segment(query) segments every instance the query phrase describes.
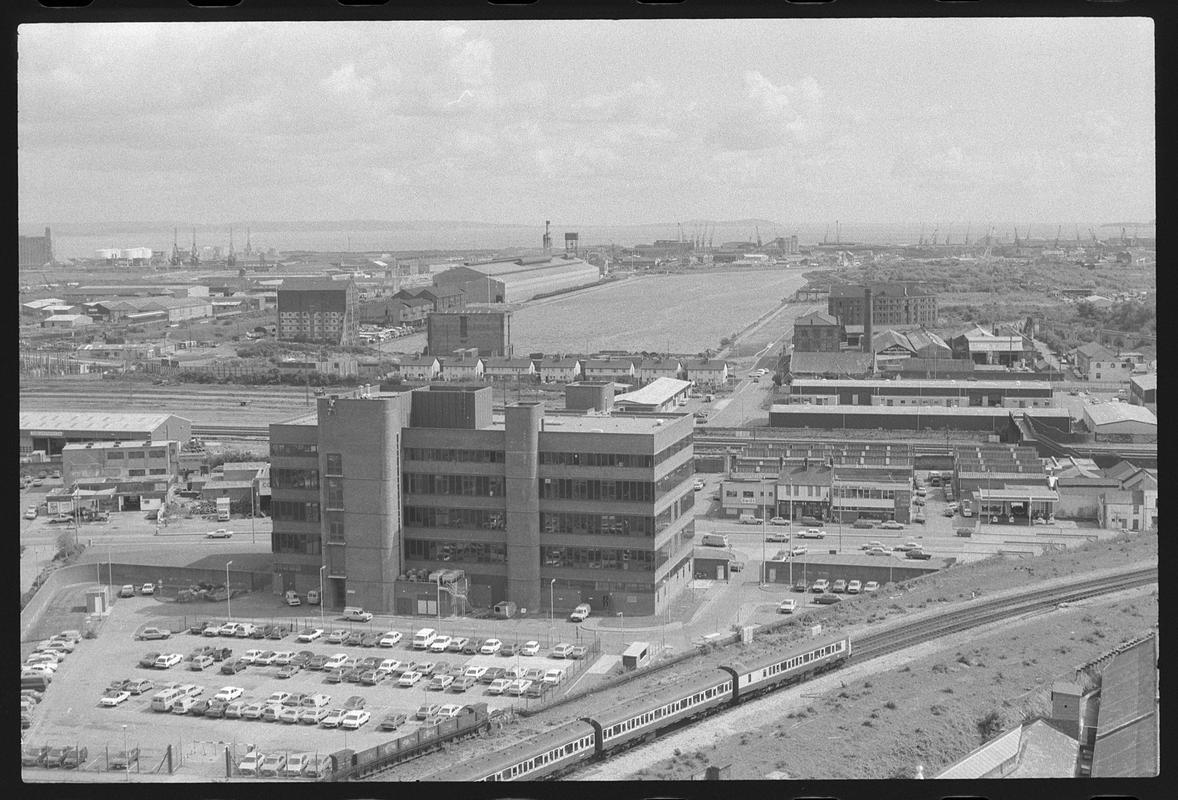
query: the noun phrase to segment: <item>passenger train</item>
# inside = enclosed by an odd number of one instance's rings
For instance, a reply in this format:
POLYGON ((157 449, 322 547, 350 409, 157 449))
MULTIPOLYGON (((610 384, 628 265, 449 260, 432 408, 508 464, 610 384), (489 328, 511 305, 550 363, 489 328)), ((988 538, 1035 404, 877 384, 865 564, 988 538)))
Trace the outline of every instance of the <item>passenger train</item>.
POLYGON ((717 673, 655 691, 640 700, 611 708, 552 729, 511 746, 462 761, 423 778, 436 781, 499 781, 534 780, 553 776, 646 738, 651 738, 674 725, 776 689, 802 682, 845 663, 851 656, 850 636, 843 634, 816 638, 762 662, 751 665, 729 664, 719 666, 717 673))

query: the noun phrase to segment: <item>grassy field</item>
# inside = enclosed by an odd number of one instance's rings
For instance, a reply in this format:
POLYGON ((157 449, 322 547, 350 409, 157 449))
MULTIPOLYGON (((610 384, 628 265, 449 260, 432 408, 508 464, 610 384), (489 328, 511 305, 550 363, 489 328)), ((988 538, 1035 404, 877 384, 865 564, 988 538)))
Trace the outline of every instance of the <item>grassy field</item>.
POLYGON ((728 337, 780 303, 804 283, 801 273, 751 271, 689 275, 657 275, 627 279, 604 287, 529 305, 514 314, 512 336, 516 352, 576 352, 606 350, 701 352, 707 348, 718 349, 721 338, 728 337))

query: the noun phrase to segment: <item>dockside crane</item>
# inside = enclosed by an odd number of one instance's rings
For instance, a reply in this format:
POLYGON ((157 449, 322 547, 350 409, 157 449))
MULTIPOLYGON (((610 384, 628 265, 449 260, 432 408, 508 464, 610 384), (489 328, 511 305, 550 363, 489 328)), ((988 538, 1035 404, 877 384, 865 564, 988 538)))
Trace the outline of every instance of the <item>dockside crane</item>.
POLYGON ((172 266, 179 266, 182 260, 178 246, 178 229, 174 227, 174 238, 172 251, 169 260, 169 264, 172 266))
POLYGON ((234 248, 233 231, 232 226, 229 231, 229 246, 226 264, 227 268, 232 268, 236 266, 237 259, 234 248))
POLYGON ((713 221, 710 231, 708 239, 708 250, 711 251, 713 246, 714 235, 715 229, 715 224, 713 221))
POLYGON ((935 248, 937 244, 938 235, 939 231, 939 226, 935 225, 934 230, 931 236, 930 245, 935 248))
POLYGON ((195 227, 192 230, 192 244, 188 264, 191 266, 196 266, 200 264, 199 254, 198 253, 195 234, 195 227))

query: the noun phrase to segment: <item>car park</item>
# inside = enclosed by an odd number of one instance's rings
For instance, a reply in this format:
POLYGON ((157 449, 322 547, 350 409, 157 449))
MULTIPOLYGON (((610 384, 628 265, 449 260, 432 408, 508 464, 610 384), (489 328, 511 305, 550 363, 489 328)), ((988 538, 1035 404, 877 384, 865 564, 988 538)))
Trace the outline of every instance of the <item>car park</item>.
POLYGON ((422 678, 422 674, 420 672, 412 671, 405 671, 398 679, 398 686, 403 687, 411 687, 417 683, 422 678))
POLYGON ((401 641, 403 637, 401 633, 397 631, 390 631, 383 634, 378 643, 379 647, 392 647, 396 645, 401 641))
POLYGON ((550 692, 555 688, 555 684, 541 680, 532 682, 530 686, 529 685, 523 694, 528 697, 537 698, 542 697, 550 692))
POLYGON ((290 663, 281 667, 277 672, 276 677, 284 679, 288 679, 302 671, 302 667, 298 664, 290 663))
POLYGON ((488 667, 479 665, 470 665, 463 672, 463 677, 471 677, 477 681, 488 671, 488 667))
POLYGON ((354 709, 345 714, 341 723, 341 727, 351 730, 358 729, 367 723, 371 718, 371 712, 361 709, 354 709))
POLYGON ((461 713, 463 706, 458 704, 444 704, 435 713, 435 715, 445 718, 455 718, 461 713))
POLYGON ((107 707, 115 707, 128 700, 131 696, 130 692, 122 689, 116 690, 111 689, 105 692, 100 701, 101 705, 107 707))
POLYGON ((523 673, 519 677, 534 681, 539 681, 543 679, 545 672, 544 668, 536 667, 529 667, 524 669, 523 673))
POLYGON ((408 718, 406 714, 394 712, 386 715, 381 721, 379 727, 381 730, 388 731, 396 730, 406 723, 408 718))
POLYGON ((161 654, 157 651, 148 651, 139 661, 139 666, 149 668, 155 667, 155 664, 161 654))
POLYGON ((538 641, 532 640, 524 643, 520 648, 520 654, 524 656, 534 656, 539 654, 540 646, 538 641))
POLYGON ((363 640, 364 634, 358 631, 348 632, 348 634, 341 643, 346 646, 352 646, 356 647, 361 646, 363 640))
POLYGON ((807 548, 804 544, 791 547, 787 554, 791 557, 798 557, 807 554, 807 548))
POLYGON ((923 512, 918 512, 913 516, 912 521, 918 524, 926 524, 926 518, 923 512))
POLYGON ((846 592, 849 594, 859 594, 861 591, 861 582, 858 580, 851 580, 847 585, 846 592))
POLYGON ((253 623, 237 623, 236 631, 233 635, 237 638, 252 638, 258 629, 253 623))
POLYGON ((367 669, 361 673, 359 682, 364 685, 373 686, 381 682, 388 673, 372 669, 367 669))
POLYGON ((510 681, 522 678, 527 669, 525 666, 514 666, 506 669, 503 675, 504 678, 510 681))
POLYGON ((280 640, 290 633, 290 629, 285 625, 280 624, 276 624, 271 626, 267 626, 266 638, 270 640, 280 640))
POLYGON ((323 630, 318 628, 307 628, 300 632, 300 633, 295 640, 299 642, 310 643, 323 636, 323 630))
POLYGON ((484 641, 480 649, 480 653, 489 655, 497 653, 502 649, 502 641, 492 638, 484 641))
POLYGON ((263 651, 253 659, 253 665, 258 666, 268 666, 273 665, 277 654, 275 651, 263 651))
POLYGON ((424 677, 429 677, 435 672, 436 666, 435 662, 426 661, 416 664, 415 671, 419 672, 424 677))
POLYGON ((36 506, 29 506, 26 510, 24 514, 24 518, 28 520, 35 520, 38 514, 38 510, 36 506))
POLYGON ((241 627, 240 623, 226 622, 219 628, 218 632, 220 636, 229 637, 236 637, 241 627))

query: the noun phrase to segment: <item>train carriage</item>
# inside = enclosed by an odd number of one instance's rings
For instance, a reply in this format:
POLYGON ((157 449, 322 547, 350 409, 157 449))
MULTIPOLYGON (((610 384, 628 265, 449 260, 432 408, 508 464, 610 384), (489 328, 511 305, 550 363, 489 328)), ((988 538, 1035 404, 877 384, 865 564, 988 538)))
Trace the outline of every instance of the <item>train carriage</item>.
POLYGON ((730 674, 735 684, 734 699, 738 701, 747 697, 808 679, 814 675, 839 666, 851 656, 851 644, 849 636, 845 635, 819 637, 799 644, 783 654, 779 654, 752 665, 736 662, 720 667, 730 674))
POLYGON ((510 746, 468 759, 423 778, 428 781, 509 781, 542 779, 595 756, 595 733, 591 724, 578 720, 560 726, 510 746))
POLYGON ((640 702, 605 710, 585 720, 592 724, 597 733, 597 745, 599 753, 624 745, 685 719, 731 702, 733 698, 733 682, 730 676, 718 672, 694 681, 686 681, 644 696, 640 702))

